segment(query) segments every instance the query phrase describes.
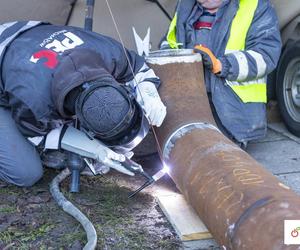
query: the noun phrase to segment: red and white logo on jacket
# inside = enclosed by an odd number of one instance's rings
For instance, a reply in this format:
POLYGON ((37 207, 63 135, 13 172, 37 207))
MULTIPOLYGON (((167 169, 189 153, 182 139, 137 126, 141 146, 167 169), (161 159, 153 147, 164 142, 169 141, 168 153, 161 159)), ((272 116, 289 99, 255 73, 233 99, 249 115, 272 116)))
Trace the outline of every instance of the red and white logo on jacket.
POLYGON ((58 64, 58 60, 57 56, 62 53, 68 50, 73 49, 78 46, 82 45, 84 43, 81 38, 78 37, 78 36, 71 32, 67 32, 64 30, 65 31, 60 31, 56 32, 50 36, 51 37, 45 39, 40 45, 43 49, 34 53, 29 60, 33 63, 37 63, 40 59, 46 59, 43 64, 45 66, 50 69, 54 69, 57 65, 58 64), (63 32, 66 32, 62 34, 66 37, 61 41, 56 38, 54 38, 63 32))

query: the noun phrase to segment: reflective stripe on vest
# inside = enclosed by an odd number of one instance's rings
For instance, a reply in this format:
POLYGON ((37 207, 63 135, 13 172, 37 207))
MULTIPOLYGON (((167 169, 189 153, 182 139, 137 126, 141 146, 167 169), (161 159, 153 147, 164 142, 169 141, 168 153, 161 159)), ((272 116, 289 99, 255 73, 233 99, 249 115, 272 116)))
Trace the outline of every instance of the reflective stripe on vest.
MULTIPOLYGON (((239 8, 233 21, 231 27, 230 35, 229 39, 227 43, 226 50, 225 54, 235 51, 244 50, 246 46, 245 46, 247 34, 253 20, 258 3, 258 0, 240 0, 239 8)), ((267 93, 266 80, 267 79, 263 78, 252 81, 246 82, 234 82, 226 81, 227 83, 232 89, 240 98, 244 103, 251 102, 261 102, 266 103, 267 99, 267 93)))
POLYGON ((265 78, 261 78, 254 81, 244 82, 242 83, 245 85, 241 85, 241 83, 235 82, 231 82, 226 80, 226 82, 239 97, 244 103, 253 102, 266 102, 266 83, 265 85, 266 80, 265 78))

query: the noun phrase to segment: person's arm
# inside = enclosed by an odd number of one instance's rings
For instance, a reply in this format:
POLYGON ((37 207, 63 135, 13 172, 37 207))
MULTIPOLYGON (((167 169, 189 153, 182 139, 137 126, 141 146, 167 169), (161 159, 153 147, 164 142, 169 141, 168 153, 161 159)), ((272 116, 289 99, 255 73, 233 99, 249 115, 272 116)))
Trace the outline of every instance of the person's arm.
POLYGON ((162 123, 166 115, 166 108, 162 102, 158 93, 157 89, 160 83, 159 78, 155 74, 153 70, 145 63, 145 59, 133 51, 128 50, 123 48, 122 45, 115 41, 114 40, 115 47, 113 51, 111 51, 111 57, 108 64, 106 64, 106 68, 113 76, 118 82, 123 83, 132 88, 136 98, 137 103, 140 105, 143 110, 146 117, 147 117, 150 124, 156 126, 160 126, 162 123))
POLYGON ((96 53, 92 53, 90 57, 97 55, 97 64, 105 69, 115 78, 117 82, 129 85, 133 87, 142 81, 146 81, 151 82, 157 87, 159 86, 160 82, 159 78, 155 74, 153 70, 149 68, 145 62, 144 58, 133 51, 125 48, 117 40, 107 37, 101 37, 102 45, 102 49, 96 53))
POLYGON ((248 81, 261 78, 265 76, 274 70, 278 62, 281 51, 281 40, 278 25, 278 20, 275 12, 269 1, 259 1, 259 5, 256 12, 247 36, 246 45, 246 49, 243 51, 239 51, 227 54, 219 59, 222 65, 222 70, 219 76, 225 78, 230 81, 248 81))
POLYGON ((115 169, 123 173, 130 175, 135 175, 121 164, 126 160, 125 155, 115 152, 102 143, 98 140, 89 138, 86 133, 75 128, 71 126, 64 125, 51 130, 48 134, 44 136, 40 136, 32 137, 27 138, 33 145, 38 147, 43 150, 57 150, 62 149, 79 155, 84 158, 92 159, 101 164, 105 165, 106 167, 115 169))
POLYGON ((18 128, 23 135, 28 136, 33 136, 39 135, 43 136, 47 134, 47 131, 51 130, 50 129, 50 125, 47 121, 42 119, 39 121, 36 117, 32 111, 21 99, 16 96, 10 93, 9 98, 9 102, 8 104, 11 110, 12 116, 16 123, 18 128))
POLYGON ((157 89, 160 83, 160 79, 156 76, 153 70, 149 68, 149 67, 145 62, 142 67, 138 70, 134 77, 131 81, 126 83, 128 85, 133 89, 136 96, 136 100, 143 110, 145 115, 147 118, 150 124, 159 127, 162 123, 166 115, 166 106, 162 102, 159 95, 157 89))
POLYGON ((145 81, 153 83, 158 89, 160 83, 160 79, 156 76, 154 72, 146 63, 144 58, 133 51, 125 49, 126 55, 124 50, 120 51, 121 55, 120 56, 121 61, 116 65, 116 69, 113 73, 113 75, 118 82, 125 82, 127 85, 130 84, 130 86, 134 87, 140 83, 145 81))
MULTIPOLYGON (((166 115, 166 106, 162 102, 160 98, 159 94, 157 90, 160 84, 160 80, 155 74, 153 70, 144 62, 141 68, 134 67, 140 64, 133 63, 135 72, 134 78, 130 81, 125 84, 129 85, 132 88, 135 94, 137 103, 141 106, 150 124, 159 127, 162 123, 166 115)), ((145 60, 136 54, 131 54, 131 56, 135 58, 133 61, 138 62, 136 61, 145 60)))

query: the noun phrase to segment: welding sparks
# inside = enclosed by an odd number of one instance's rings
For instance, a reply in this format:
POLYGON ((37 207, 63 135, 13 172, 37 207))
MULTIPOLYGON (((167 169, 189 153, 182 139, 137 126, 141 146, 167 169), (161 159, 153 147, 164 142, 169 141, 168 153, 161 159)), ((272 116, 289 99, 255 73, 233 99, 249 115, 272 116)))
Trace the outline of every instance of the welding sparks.
POLYGON ((165 173, 168 173, 168 175, 170 171, 170 167, 165 163, 163 163, 163 167, 162 171, 165 173))
POLYGON ((170 172, 170 169, 168 165, 166 165, 163 161, 163 166, 161 170, 160 170, 155 174, 151 177, 147 179, 149 180, 146 182, 139 188, 129 195, 129 199, 130 198, 132 197, 145 188, 149 186, 153 183, 157 181, 163 177, 166 174, 170 172))
POLYGON ((166 174, 170 172, 170 168, 164 163, 163 164, 163 168, 154 175, 152 177, 154 180, 155 181, 159 180, 161 178, 166 174))

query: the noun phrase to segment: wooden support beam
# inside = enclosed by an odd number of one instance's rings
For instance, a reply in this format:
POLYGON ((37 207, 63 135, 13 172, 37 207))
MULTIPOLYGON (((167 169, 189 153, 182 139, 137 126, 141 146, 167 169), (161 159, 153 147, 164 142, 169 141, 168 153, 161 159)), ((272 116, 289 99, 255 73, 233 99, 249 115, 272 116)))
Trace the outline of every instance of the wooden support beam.
POLYGON ((193 208, 189 205, 181 194, 173 193, 171 194, 157 195, 157 200, 160 207, 174 228, 181 240, 184 241, 207 239, 213 238, 206 227, 195 212, 193 208))

